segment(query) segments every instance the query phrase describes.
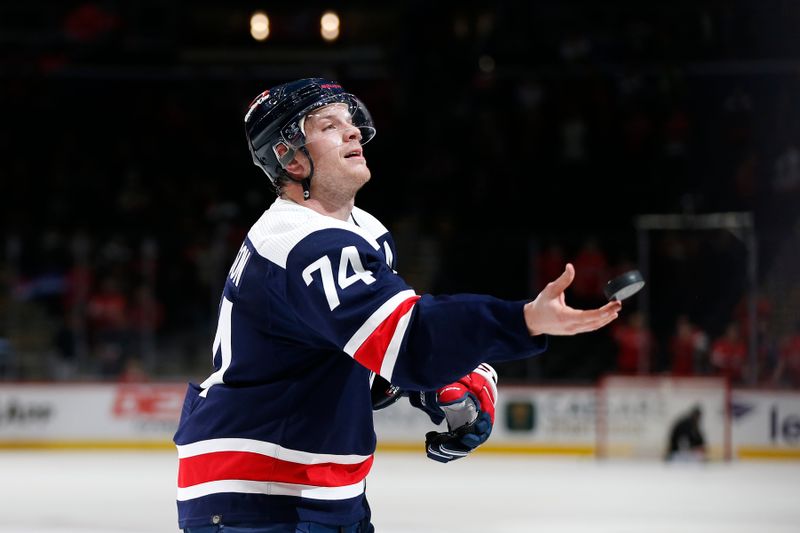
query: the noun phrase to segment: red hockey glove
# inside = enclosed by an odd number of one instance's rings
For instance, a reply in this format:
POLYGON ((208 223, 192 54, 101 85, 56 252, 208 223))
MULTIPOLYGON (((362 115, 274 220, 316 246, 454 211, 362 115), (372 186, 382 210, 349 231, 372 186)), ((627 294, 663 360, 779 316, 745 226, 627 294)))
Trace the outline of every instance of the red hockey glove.
POLYGON ((495 404, 497 397, 497 374, 491 366, 484 363, 469 374, 456 382, 437 390, 437 403, 444 413, 448 424, 448 432, 429 432, 426 436, 426 451, 429 458, 441 462, 448 462, 465 456, 488 439, 491 433, 495 414, 495 404))

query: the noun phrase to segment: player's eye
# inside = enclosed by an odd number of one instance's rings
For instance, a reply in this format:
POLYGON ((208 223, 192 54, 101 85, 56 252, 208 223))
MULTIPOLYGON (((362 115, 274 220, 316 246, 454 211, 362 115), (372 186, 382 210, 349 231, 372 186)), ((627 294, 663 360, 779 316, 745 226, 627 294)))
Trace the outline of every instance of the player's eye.
POLYGON ((335 124, 331 123, 329 123, 322 128, 324 132, 325 131, 337 128, 336 127, 335 124))

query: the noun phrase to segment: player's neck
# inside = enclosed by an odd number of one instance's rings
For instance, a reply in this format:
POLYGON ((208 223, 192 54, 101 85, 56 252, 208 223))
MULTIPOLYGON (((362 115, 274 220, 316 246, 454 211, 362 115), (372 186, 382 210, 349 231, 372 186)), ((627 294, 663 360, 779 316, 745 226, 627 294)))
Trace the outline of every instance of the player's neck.
POLYGON ((283 190, 282 198, 293 202, 313 210, 323 215, 328 216, 344 221, 348 221, 354 205, 354 199, 343 199, 339 201, 334 201, 323 198, 318 198, 313 195, 307 200, 303 199, 302 189, 298 190, 292 188, 283 190))

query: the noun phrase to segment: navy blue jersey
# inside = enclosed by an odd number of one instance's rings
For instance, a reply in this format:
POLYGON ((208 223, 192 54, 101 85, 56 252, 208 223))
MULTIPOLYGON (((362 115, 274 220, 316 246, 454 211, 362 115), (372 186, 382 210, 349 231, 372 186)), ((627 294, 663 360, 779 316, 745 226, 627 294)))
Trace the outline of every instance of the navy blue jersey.
POLYGON ((544 350, 545 337, 530 337, 523 316, 523 302, 509 302, 481 295, 420 296, 395 273, 395 248, 389 232, 377 219, 355 207, 348 222, 328 217, 293 202, 277 199, 250 230, 229 271, 220 305, 217 330, 213 345, 214 372, 200 385, 190 384, 175 439, 179 454, 178 503, 180 528, 208 525, 221 520, 228 524, 310 521, 332 524, 351 524, 365 517, 364 481, 372 463, 375 446, 370 389, 370 371, 407 390, 434 390, 471 372, 480 363, 527 357, 544 350))

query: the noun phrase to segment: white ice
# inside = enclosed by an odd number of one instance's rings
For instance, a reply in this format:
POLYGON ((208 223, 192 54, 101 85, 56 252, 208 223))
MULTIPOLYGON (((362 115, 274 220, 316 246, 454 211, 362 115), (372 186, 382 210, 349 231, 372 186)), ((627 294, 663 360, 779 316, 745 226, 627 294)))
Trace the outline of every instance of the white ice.
MULTIPOLYGON (((664 464, 652 462, 598 462, 588 459, 480 454, 446 465, 435 463, 418 454, 378 453, 367 485, 377 533, 508 533, 513 532, 586 533, 800 533, 800 462, 737 462, 729 464, 664 464)), ((0 530, 4 533, 156 533, 177 531, 175 503, 176 457, 172 452, 97 452, 0 452, 0 530)))

